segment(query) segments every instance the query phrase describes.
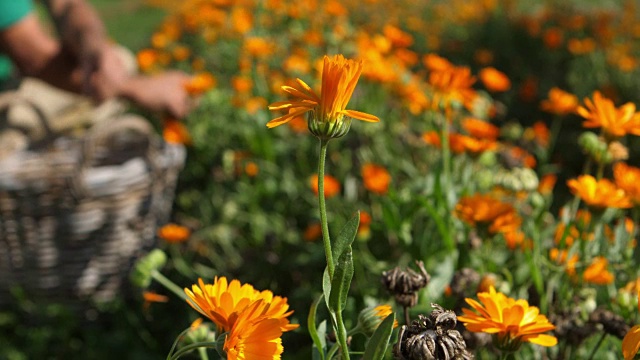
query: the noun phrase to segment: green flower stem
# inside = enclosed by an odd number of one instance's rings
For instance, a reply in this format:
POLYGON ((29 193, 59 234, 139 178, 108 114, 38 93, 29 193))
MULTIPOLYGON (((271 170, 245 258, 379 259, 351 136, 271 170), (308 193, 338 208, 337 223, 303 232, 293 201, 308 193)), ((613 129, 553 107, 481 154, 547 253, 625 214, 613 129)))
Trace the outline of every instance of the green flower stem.
MULTIPOLYGON (((322 229, 323 241, 327 264, 328 271, 330 279, 333 279, 335 265, 333 260, 331 244, 328 225, 324 188, 325 163, 327 151, 327 146, 329 139, 320 139, 320 150, 318 170, 318 194, 319 202, 320 218, 322 229)), ((342 317, 342 313, 339 311, 334 314, 336 319, 336 328, 337 340, 342 351, 342 359, 348 360, 349 356, 347 342, 347 334, 342 317)))
POLYGON ((318 192, 320 216, 322 231, 323 241, 327 264, 330 279, 333 279, 334 267, 334 263, 333 259, 327 218, 326 204, 325 200, 324 189, 325 161, 326 159, 328 139, 320 139, 320 150, 318 170, 318 192))
POLYGON ((342 354, 341 359, 344 360, 348 360, 350 359, 349 355, 349 351, 347 343, 347 332, 343 320, 341 311, 337 311, 335 315, 336 315, 337 329, 336 328, 337 334, 337 339, 340 345, 342 354))
POLYGON ((190 328, 186 328, 188 329, 183 330, 176 338, 172 345, 172 346, 166 359, 169 360, 172 358, 172 355, 176 349, 179 342, 190 330, 190 328))
POLYGON ((209 360, 208 354, 207 353, 206 348, 202 347, 198 348, 198 349, 201 360, 209 360))
POLYGON ((607 335, 607 333, 605 332, 603 332, 600 338, 595 346, 592 351, 588 359, 589 360, 593 360, 596 353, 599 348, 603 342, 607 335))
POLYGON ((187 301, 187 297, 184 291, 174 283, 155 269, 151 273, 152 278, 161 284, 166 288, 182 299, 187 301))
POLYGON ((176 360, 183 355, 195 349, 200 348, 210 348, 215 349, 217 345, 217 342, 197 342, 199 343, 190 344, 183 347, 177 351, 171 356, 170 360, 176 360))
POLYGON ((513 352, 503 352, 501 355, 501 360, 514 360, 515 358, 515 356, 513 352))
POLYGON ((444 100, 444 107, 445 117, 442 126, 441 132, 442 154, 442 187, 445 211, 445 220, 447 232, 444 240, 449 251, 453 251, 455 248, 454 242, 451 236, 451 232, 453 228, 451 212, 451 207, 449 203, 449 196, 452 182, 451 181, 451 156, 449 140, 450 131, 449 130, 449 123, 452 119, 450 104, 449 100, 444 100))
POLYGON ((339 348, 338 344, 334 344, 330 349, 327 354, 327 359, 331 360, 339 348))
POLYGON ((562 117, 556 115, 552 120, 551 124, 550 135, 546 156, 545 162, 550 164, 552 155, 556 146, 558 137, 560 133, 562 124, 562 117))
MULTIPOLYGON (((631 212, 632 216, 633 224, 638 224, 640 219, 640 206, 639 208, 637 204, 632 210, 631 212)), ((636 246, 635 245, 633 252, 633 258, 638 264, 640 261, 640 247, 636 246)), ((628 242, 630 242, 634 240, 638 232, 637 227, 638 226, 634 226, 633 230, 630 235, 628 242)))
POLYGON ((352 336, 359 333, 363 332, 363 328, 361 326, 359 322, 358 323, 355 328, 353 328, 347 331, 347 337, 352 336))

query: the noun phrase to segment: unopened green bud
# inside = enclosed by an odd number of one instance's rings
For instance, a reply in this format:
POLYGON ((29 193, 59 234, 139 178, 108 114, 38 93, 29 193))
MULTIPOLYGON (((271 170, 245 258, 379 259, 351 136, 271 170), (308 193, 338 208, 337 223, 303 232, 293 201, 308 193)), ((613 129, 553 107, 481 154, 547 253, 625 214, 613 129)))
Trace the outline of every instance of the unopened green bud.
POLYGON ((616 296, 617 304, 621 307, 625 309, 629 310, 634 308, 636 304, 633 303, 633 297, 631 293, 627 291, 618 291, 616 296))
POLYGON ((508 140, 513 140, 513 141, 517 140, 521 138, 524 132, 523 128, 520 124, 511 122, 505 125, 501 128, 500 132, 502 136, 508 140))
POLYGON ((186 334, 184 340, 181 344, 181 347, 192 344, 202 342, 212 342, 216 341, 216 333, 213 331, 211 329, 210 323, 203 323, 202 318, 199 318, 191 324, 190 329, 186 334))
POLYGON ((159 270, 166 264, 167 258, 166 254, 161 249, 154 249, 145 256, 139 259, 136 263, 130 275, 131 282, 135 285, 142 288, 147 288, 151 284, 152 278, 152 272, 159 270))
POLYGON ((578 142, 584 152, 593 159, 598 162, 604 164, 610 163, 613 159, 612 155, 609 152, 607 143, 599 136, 592 132, 585 132, 579 137, 578 142))
POLYGON ((494 166, 497 162, 497 160, 496 153, 492 151, 484 151, 477 159, 478 163, 481 165, 485 167, 489 167, 494 166))
MULTIPOLYGON (((380 306, 366 308, 361 311, 358 316, 358 323, 357 327, 368 337, 372 336, 375 331, 384 319, 391 314, 393 311, 390 305, 378 305, 380 306)), ((397 320, 394 324, 394 328, 398 326, 397 320)))
POLYGON ((488 189, 492 188, 495 184, 495 171, 487 168, 481 168, 476 174, 475 178, 479 188, 482 189, 488 189))

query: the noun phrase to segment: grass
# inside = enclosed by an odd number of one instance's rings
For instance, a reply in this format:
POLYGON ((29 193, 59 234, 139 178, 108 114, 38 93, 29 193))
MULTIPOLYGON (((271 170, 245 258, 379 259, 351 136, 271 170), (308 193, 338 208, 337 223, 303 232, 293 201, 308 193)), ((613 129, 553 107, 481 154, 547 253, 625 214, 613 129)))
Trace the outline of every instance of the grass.
POLYGON ((90 0, 89 2, 96 8, 104 22, 110 35, 114 40, 130 49, 135 51, 147 45, 149 36, 160 23, 166 14, 162 9, 146 6, 145 1, 141 0, 90 0))

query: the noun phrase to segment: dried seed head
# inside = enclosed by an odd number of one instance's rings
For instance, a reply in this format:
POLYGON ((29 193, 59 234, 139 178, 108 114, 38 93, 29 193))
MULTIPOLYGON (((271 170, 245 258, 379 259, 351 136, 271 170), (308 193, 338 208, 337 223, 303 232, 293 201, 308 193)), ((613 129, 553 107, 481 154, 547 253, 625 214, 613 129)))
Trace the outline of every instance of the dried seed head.
POLYGON ((427 285, 430 278, 424 267, 423 261, 416 261, 421 273, 416 272, 410 268, 403 270, 398 267, 394 268, 391 270, 383 272, 381 280, 384 285, 390 293, 394 295, 397 303, 404 307, 414 307, 418 300, 417 291, 423 288, 427 285))
POLYGON ((550 314, 549 319, 555 326, 554 333, 558 338, 562 338, 569 344, 573 346, 578 346, 586 339, 598 331, 596 327, 593 323, 589 322, 582 318, 580 310, 577 308, 574 309, 553 314, 550 314))
POLYGON ((468 293, 474 289, 476 289, 481 279, 479 274, 474 270, 470 268, 462 268, 454 273, 453 277, 450 284, 451 296, 462 298, 468 297, 468 293))
POLYGON ((469 360, 474 358, 472 354, 467 351, 465 342, 460 333, 455 328, 457 321, 457 317, 453 311, 447 310, 436 304, 431 305, 435 308, 428 318, 423 315, 418 315, 418 319, 413 321, 410 326, 404 325, 401 329, 398 337, 398 341, 394 346, 394 359, 400 360, 469 360))
POLYGON ((608 310, 599 308, 592 312, 589 316, 589 322, 596 324, 600 324, 606 333, 617 337, 620 339, 624 338, 630 327, 625 321, 622 317, 608 310))

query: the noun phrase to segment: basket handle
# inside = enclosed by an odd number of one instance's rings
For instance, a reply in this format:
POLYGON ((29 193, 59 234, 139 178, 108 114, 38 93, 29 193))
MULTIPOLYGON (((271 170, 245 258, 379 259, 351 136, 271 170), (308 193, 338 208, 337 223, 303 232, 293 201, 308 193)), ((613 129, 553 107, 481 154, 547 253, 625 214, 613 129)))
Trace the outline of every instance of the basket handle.
MULTIPOLYGON (((25 128, 8 123, 8 114, 12 107, 16 105, 22 104, 26 105, 35 112, 44 132, 44 138, 38 141, 38 143, 46 143, 56 137, 51 127, 48 122, 48 117, 44 111, 34 102, 17 91, 8 91, 0 93, 0 129, 5 128, 13 127, 23 132, 28 132, 25 128)), ((37 144, 31 144, 32 147, 37 144)))

